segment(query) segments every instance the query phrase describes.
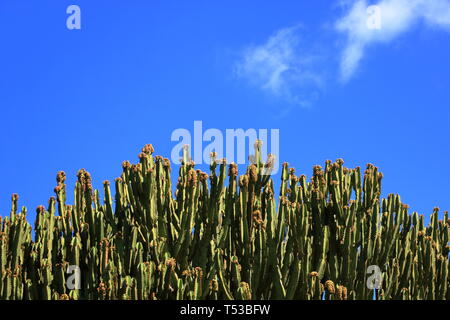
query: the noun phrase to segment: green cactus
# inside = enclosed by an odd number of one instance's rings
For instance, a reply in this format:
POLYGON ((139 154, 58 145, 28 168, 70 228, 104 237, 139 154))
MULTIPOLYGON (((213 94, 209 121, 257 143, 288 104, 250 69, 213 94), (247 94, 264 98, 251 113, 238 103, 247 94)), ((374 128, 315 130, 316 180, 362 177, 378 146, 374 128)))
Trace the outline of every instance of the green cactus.
POLYGON ((237 165, 220 160, 212 153, 209 174, 196 170, 185 147, 174 194, 172 190, 170 161, 154 154, 152 145, 143 146, 138 165, 123 161, 121 176, 115 180, 114 203, 109 181, 103 181, 103 202, 99 191, 93 189, 90 175, 85 169, 78 170, 73 205, 66 204, 66 174, 61 171, 57 173, 55 193, 46 207, 38 206, 34 226, 35 236, 32 240, 32 228, 26 219, 26 207, 19 212, 19 195, 13 194, 10 217, 0 218, 0 298, 13 300, 52 299, 139 299, 143 300, 158 299, 298 299, 311 300, 400 299, 407 300, 430 299, 448 300, 450 296, 449 230, 450 222, 447 211, 439 221, 439 208, 434 209, 428 226, 424 226, 424 216, 414 212, 410 214, 398 195, 391 195, 381 200, 382 175, 374 165, 368 164, 362 177, 359 167, 352 169, 345 168, 341 159, 334 162, 326 161, 324 168, 315 165, 310 183, 285 162, 282 167, 279 197, 275 196, 274 183, 270 175, 273 164, 273 155, 263 164, 261 144, 259 140, 255 145, 255 153, 247 170, 239 177, 237 165), (375 289, 367 288, 368 266, 379 266, 382 273, 381 286, 375 289), (68 288, 69 266, 78 266, 81 288, 68 288))

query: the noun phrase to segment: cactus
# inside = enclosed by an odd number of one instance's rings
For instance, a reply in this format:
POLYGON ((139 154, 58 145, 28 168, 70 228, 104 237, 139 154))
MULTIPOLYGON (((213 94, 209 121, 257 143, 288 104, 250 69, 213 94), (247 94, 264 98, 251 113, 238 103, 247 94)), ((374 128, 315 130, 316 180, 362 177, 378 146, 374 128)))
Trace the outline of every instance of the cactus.
POLYGON ((286 163, 282 167, 280 188, 277 199, 270 173, 273 163, 273 155, 264 164, 261 155, 261 141, 255 143, 255 156, 245 172, 239 176, 237 164, 216 159, 216 154, 212 153, 209 174, 196 169, 185 147, 174 194, 172 186, 170 160, 155 155, 152 145, 144 145, 137 164, 122 162, 122 175, 115 180, 115 195, 112 194, 109 181, 103 181, 103 202, 99 190, 93 190, 91 175, 84 169, 78 170, 73 205, 66 204, 65 172, 57 172, 57 184, 47 206, 37 207, 33 240, 31 227, 26 218, 26 207, 19 211, 19 197, 14 193, 9 217, 0 218, 0 299, 23 300, 114 299, 233 299, 384 300, 394 299, 409 300, 429 299, 446 300, 450 299, 449 256, 450 219, 445 211, 443 220, 439 220, 439 208, 434 209, 428 226, 424 226, 424 216, 414 211, 411 215, 397 194, 381 199, 382 175, 374 165, 368 164, 362 177, 360 168, 350 169, 343 166, 343 160, 326 161, 324 168, 315 165, 310 183, 286 163), (381 283, 375 288, 368 287, 370 266, 377 266, 382 274, 381 283), (80 271, 79 288, 67 285, 75 274, 69 274, 69 266, 77 266, 80 271))

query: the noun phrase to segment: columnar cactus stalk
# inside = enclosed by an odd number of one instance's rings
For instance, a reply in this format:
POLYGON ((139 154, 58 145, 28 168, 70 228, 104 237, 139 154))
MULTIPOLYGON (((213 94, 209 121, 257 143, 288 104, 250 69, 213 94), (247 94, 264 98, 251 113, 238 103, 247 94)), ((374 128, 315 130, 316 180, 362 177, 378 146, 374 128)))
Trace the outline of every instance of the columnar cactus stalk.
POLYGON ((381 199, 382 175, 374 165, 368 164, 362 177, 360 167, 353 169, 345 168, 343 160, 326 161, 324 167, 314 166, 310 182, 305 175, 297 176, 286 162, 282 166, 280 190, 276 194, 271 174, 275 158, 270 154, 266 163, 262 161, 262 144, 258 141, 249 166, 240 176, 237 164, 228 164, 212 152, 209 174, 197 170, 189 157, 188 148, 184 148, 176 185, 172 189, 170 160, 155 155, 152 145, 143 146, 137 165, 126 161, 122 163, 122 174, 114 182, 115 192, 113 196, 109 180, 103 182, 103 202, 99 191, 93 189, 91 175, 84 169, 78 170, 73 205, 66 203, 66 174, 60 170, 56 175, 55 197, 50 198, 47 207, 38 206, 32 239, 32 228, 26 219, 26 208, 18 209, 18 195, 13 194, 10 217, 0 218, 0 299, 28 300, 37 299, 106 299, 225 299, 230 300, 271 299, 340 300, 373 299, 379 300, 398 299, 408 300, 429 299, 449 300, 450 296, 449 232, 450 222, 447 211, 439 221, 439 208, 434 209, 427 227, 423 216, 414 211, 411 215, 397 194, 381 199), (375 277, 369 270, 380 270, 380 277, 375 277), (375 278, 378 286, 370 286, 375 278))

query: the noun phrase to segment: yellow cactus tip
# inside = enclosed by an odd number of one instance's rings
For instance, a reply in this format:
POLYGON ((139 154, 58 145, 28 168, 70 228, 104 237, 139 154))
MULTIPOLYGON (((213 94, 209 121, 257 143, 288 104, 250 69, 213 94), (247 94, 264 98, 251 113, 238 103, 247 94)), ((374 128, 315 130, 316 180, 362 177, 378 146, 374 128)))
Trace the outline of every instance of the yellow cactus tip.
POLYGON ((238 168, 237 164, 233 163, 232 162, 229 166, 228 175, 229 177, 233 178, 237 176, 238 174, 238 168))
POLYGON ((331 294, 334 294, 335 292, 335 287, 333 281, 329 280, 327 280, 324 285, 325 289, 331 294))
POLYGON ((174 267, 175 269, 176 264, 176 260, 173 258, 168 258, 170 259, 167 259, 165 264, 167 264, 165 265, 173 269, 174 267))
POLYGON ((147 144, 142 148, 142 152, 148 154, 152 154, 154 151, 153 145, 151 144, 147 144))
POLYGON ((123 161, 122 164, 122 168, 124 169, 131 168, 131 163, 128 161, 123 161))

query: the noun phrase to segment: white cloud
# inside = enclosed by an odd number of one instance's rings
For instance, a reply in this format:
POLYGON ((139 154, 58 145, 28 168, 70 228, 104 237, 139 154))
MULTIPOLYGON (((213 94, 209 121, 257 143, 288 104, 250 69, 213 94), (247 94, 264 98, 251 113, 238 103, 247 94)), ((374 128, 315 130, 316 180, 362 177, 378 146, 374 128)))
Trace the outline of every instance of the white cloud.
POLYGON ((382 0, 374 4, 378 6, 380 10, 381 24, 379 29, 374 29, 368 28, 367 23, 368 15, 367 10, 369 3, 364 0, 358 0, 342 4, 347 10, 345 16, 338 20, 335 26, 338 31, 346 35, 347 41, 341 57, 341 76, 344 81, 348 80, 356 71, 364 55, 365 50, 371 43, 386 43, 391 41, 412 28, 415 24, 422 23, 426 26, 450 31, 450 0, 382 0))
MULTIPOLYGON (((329 28, 308 32, 298 26, 278 30, 263 43, 247 47, 242 53, 238 61, 235 65, 235 72, 237 76, 246 80, 264 92, 282 99, 287 102, 287 109, 297 105, 308 107, 318 99, 330 77, 335 71, 334 59, 329 57, 339 50, 328 36, 336 37, 335 33, 324 32, 329 28)), ((336 0, 335 4, 344 12, 343 16, 334 23, 334 29, 345 38, 345 42, 339 60, 340 78, 344 81, 349 80, 356 72, 369 46, 379 43, 389 43, 410 30, 415 26, 419 26, 430 29, 438 29, 450 32, 450 0, 377 0, 377 2, 364 0, 336 0), (368 21, 370 15, 367 10, 371 6, 375 6, 379 9, 380 17, 380 28, 369 28, 368 21)), ((287 110, 282 110, 282 114, 287 114, 287 110)))
POLYGON ((317 71, 318 55, 311 52, 307 47, 302 47, 299 27, 283 28, 276 32, 262 45, 251 46, 244 50, 242 57, 236 64, 235 72, 237 76, 247 79, 251 83, 262 90, 277 97, 281 97, 288 102, 296 105, 309 106, 312 100, 316 98, 318 89, 322 86, 322 75, 317 71))

